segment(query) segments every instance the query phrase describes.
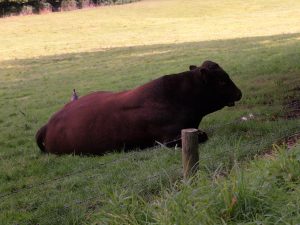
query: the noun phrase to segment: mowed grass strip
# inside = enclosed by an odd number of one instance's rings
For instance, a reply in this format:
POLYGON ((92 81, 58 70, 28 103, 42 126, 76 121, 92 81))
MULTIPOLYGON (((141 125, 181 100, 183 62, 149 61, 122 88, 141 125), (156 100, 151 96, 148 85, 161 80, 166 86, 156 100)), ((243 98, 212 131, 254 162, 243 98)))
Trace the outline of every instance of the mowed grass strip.
POLYGON ((267 1, 257 0, 249 2, 241 0, 213 0, 209 1, 191 0, 145 0, 140 2, 124 5, 109 7, 105 7, 44 15, 37 15, 22 17, 13 17, 0 20, 0 61, 18 58, 27 58, 68 53, 83 52, 109 49, 113 47, 118 47, 143 45, 183 43, 188 42, 212 40, 229 39, 244 37, 264 36, 300 32, 299 18, 300 2, 292 0, 271 0, 267 1))
MULTIPOLYGON (((271 169, 270 177, 266 171, 273 162, 265 160, 249 162, 260 154, 271 149, 272 144, 279 138, 299 130, 300 124, 299 119, 286 121, 284 103, 290 99, 299 99, 300 73, 300 35, 295 28, 291 34, 213 41, 201 41, 112 48, 90 52, 69 53, 51 56, 42 53, 39 58, 26 57, 22 59, 0 61, 0 194, 20 192, 0 199, 0 224, 143 224, 195 224, 248 223, 272 224, 282 221, 288 223, 296 222, 299 217, 299 207, 298 188, 299 176, 297 170, 299 161, 296 156, 283 155, 275 169, 271 169), (102 157, 58 156, 41 154, 34 141, 35 132, 56 111, 69 101, 73 87, 82 95, 98 90, 108 90, 117 91, 135 87, 165 74, 180 72, 188 69, 189 64, 198 64, 207 59, 217 61, 231 76, 234 81, 243 91, 243 99, 234 108, 227 108, 206 117, 200 125, 209 135, 209 142, 199 146, 200 156, 200 166, 199 179, 192 185, 181 184, 181 167, 180 150, 156 148, 128 153, 112 153, 102 157), (254 119, 242 123, 240 117, 254 114, 254 119), (286 210, 280 211, 281 205, 289 205, 286 210), (271 179, 268 183, 261 183, 267 176, 271 179), (250 173, 245 181, 242 173, 250 173), (252 181, 248 177, 257 178, 252 181)), ((155 9, 156 4, 161 4, 160 10, 173 13, 172 9, 168 7, 171 1, 147 1, 127 6, 137 7, 141 4, 151 4, 146 14, 161 15, 155 9)), ((52 16, 71 16, 75 13, 91 13, 98 9, 57 14, 52 16)), ((123 6, 104 8, 117 17, 123 6)), ((194 8, 187 4, 181 4, 181 10, 194 8)), ((25 19, 38 20, 41 16, 21 17, 25 19)), ((173 17, 180 18, 184 15, 174 12, 173 17)), ((157 32, 164 28, 162 19, 162 26, 156 26, 157 32)), ((256 1, 253 5, 264 6, 264 3, 256 1)), ((179 29, 183 33, 189 28, 183 26, 179 29)), ((270 6, 267 10, 277 10, 274 3, 274 8, 270 6)), ((36 33, 38 42, 43 38, 36 33)), ((193 1, 195 7, 201 3, 193 1)), ((283 8, 288 9, 289 3, 283 8)), ((145 28, 145 33, 150 31, 145 28)), ((14 20, 19 18, 7 18, 14 20)))

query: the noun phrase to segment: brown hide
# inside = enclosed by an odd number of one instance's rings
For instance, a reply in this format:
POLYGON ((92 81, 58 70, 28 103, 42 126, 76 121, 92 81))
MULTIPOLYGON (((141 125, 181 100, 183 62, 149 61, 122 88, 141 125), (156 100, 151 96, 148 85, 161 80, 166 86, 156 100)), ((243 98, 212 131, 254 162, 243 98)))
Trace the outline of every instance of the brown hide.
POLYGON ((80 98, 65 105, 62 109, 52 116, 48 123, 40 129, 36 135, 37 144, 42 151, 59 154, 73 153, 78 154, 102 154, 109 151, 138 148, 145 148, 154 145, 155 141, 165 143, 177 139, 182 128, 197 128, 203 116, 227 106, 231 106, 241 98, 241 92, 234 84, 224 70, 215 63, 206 60, 201 67, 192 67, 192 70, 177 74, 164 76, 131 90, 116 93, 112 92, 96 92, 80 98))

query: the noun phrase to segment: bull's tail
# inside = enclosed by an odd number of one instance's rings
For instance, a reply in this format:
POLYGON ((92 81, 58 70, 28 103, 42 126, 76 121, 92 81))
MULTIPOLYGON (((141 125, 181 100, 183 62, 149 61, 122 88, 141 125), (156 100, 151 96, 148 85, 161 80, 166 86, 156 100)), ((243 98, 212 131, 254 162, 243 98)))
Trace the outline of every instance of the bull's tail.
POLYGON ((43 152, 47 151, 45 149, 44 141, 46 134, 47 129, 47 125, 44 125, 44 126, 40 128, 36 134, 36 136, 35 136, 37 144, 41 151, 43 152))

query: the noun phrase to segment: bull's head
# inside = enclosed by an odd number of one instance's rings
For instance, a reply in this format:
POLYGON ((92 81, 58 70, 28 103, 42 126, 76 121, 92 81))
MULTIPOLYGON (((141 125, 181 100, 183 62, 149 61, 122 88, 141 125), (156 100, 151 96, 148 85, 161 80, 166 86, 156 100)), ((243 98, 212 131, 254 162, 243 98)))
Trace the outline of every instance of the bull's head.
POLYGON ((240 100, 242 96, 242 92, 233 82, 228 75, 218 64, 211 61, 206 61, 199 67, 191 65, 189 69, 196 72, 203 85, 204 85, 206 102, 211 106, 209 111, 214 111, 219 109, 225 106, 229 106, 230 107, 235 105, 235 102, 240 100))

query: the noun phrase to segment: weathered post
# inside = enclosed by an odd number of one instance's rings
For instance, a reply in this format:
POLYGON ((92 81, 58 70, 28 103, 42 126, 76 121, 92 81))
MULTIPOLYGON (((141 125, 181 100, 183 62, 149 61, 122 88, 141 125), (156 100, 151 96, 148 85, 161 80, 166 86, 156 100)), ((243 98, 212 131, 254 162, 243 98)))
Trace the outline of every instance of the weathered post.
POLYGON ((198 162, 199 162, 198 145, 198 130, 193 128, 189 128, 191 129, 184 129, 181 131, 182 145, 182 153, 183 173, 184 179, 186 180, 191 176, 195 174, 199 167, 198 162))

